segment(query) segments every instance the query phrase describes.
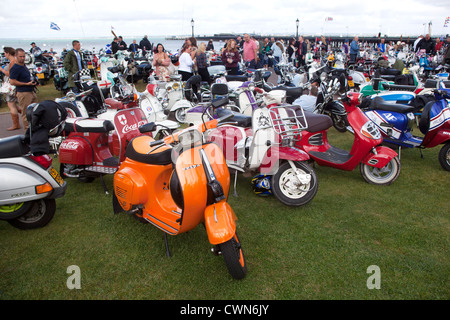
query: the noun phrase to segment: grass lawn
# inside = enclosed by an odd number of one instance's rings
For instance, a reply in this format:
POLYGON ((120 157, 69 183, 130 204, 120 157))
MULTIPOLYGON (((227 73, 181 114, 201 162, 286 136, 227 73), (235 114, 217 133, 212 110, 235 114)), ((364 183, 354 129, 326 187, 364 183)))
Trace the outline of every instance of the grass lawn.
MULTIPOLYGON (((188 233, 168 238, 172 257, 166 258, 162 231, 148 224, 143 224, 124 213, 115 216, 112 211, 112 196, 104 193, 100 180, 87 184, 74 179, 67 179, 68 189, 65 196, 57 200, 57 211, 52 221, 43 229, 23 231, 14 228, 5 222, 0 222, 0 299, 75 299, 235 300, 373 299, 377 300, 392 299, 396 300, 413 299, 449 300, 450 271, 449 240, 450 235, 449 172, 444 171, 438 163, 438 148, 423 150, 423 160, 418 149, 403 149, 401 156, 401 174, 391 186, 374 186, 365 182, 358 169, 351 173, 315 165, 319 183, 318 193, 311 203, 303 207, 295 208, 284 206, 273 197, 258 197, 251 191, 250 178, 238 177, 237 198, 230 191, 229 202, 238 216, 237 229, 247 261, 248 274, 242 281, 233 280, 227 271, 222 257, 212 256, 205 228, 201 225, 188 233), (77 265, 81 272, 81 289, 69 290, 66 284, 68 278, 67 267, 77 265), (381 289, 368 289, 367 282, 372 273, 367 273, 368 266, 378 266, 380 271, 381 289)), ((341 148, 350 148, 352 141, 351 133, 339 133, 331 127, 329 140, 341 148)), ((40 89, 40 101, 58 96, 51 83, 40 89)), ((108 188, 112 192, 112 175, 105 178, 108 188)), ((56 158, 53 166, 60 168, 56 158)))

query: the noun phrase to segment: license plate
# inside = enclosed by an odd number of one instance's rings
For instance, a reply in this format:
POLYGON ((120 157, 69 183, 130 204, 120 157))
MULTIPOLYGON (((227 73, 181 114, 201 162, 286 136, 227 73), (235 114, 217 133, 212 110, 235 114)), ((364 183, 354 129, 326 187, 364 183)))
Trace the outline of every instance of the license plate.
POLYGON ((93 65, 88 65, 88 69, 94 69, 93 65))
POLYGON ((42 73, 37 73, 37 78, 40 79, 44 79, 44 74, 42 73))
POLYGON ((349 80, 348 83, 349 87, 354 87, 354 82, 351 80, 349 80))
POLYGON ((57 171, 52 167, 49 170, 49 174, 53 177, 58 184, 62 186, 64 182, 63 180, 57 171))

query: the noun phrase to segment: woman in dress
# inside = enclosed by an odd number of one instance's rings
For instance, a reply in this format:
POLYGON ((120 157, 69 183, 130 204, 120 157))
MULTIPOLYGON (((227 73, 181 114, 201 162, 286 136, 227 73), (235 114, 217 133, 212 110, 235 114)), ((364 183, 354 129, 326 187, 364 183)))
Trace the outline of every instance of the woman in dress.
MULTIPOLYGON (((20 124, 19 115, 21 111, 18 106, 18 101, 16 97, 14 91, 14 94, 5 94, 5 99, 10 110, 13 124, 10 128, 7 128, 8 131, 16 130, 21 128, 20 124)), ((10 47, 4 47, 4 51, 5 57, 11 62, 3 68, 0 68, 0 71, 5 74, 4 81, 8 80, 10 75, 9 71, 16 62, 15 57, 15 50, 10 47)))
POLYGON ((155 68, 155 73, 158 77, 159 79, 163 81, 167 81, 169 79, 170 73, 168 67, 169 67, 171 62, 170 58, 165 51, 164 47, 160 42, 157 46, 156 53, 153 59, 153 65, 155 68))

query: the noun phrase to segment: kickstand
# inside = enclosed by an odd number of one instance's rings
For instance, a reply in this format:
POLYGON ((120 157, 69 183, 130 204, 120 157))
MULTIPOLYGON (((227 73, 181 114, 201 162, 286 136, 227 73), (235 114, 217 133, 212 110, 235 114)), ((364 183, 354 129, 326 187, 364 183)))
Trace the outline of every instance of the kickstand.
POLYGON ((236 169, 235 174, 234 189, 234 194, 232 194, 236 197, 238 197, 237 190, 237 178, 238 172, 236 169))
POLYGON ((107 187, 103 178, 103 173, 100 177, 103 188, 105 192, 105 194, 109 194, 107 187))
POLYGON ((164 233, 164 239, 166 250, 166 255, 167 257, 171 257, 171 255, 168 244, 167 235, 168 234, 164 233))
POLYGON ((418 149, 420 150, 421 158, 424 159, 424 155, 423 154, 422 149, 418 149))

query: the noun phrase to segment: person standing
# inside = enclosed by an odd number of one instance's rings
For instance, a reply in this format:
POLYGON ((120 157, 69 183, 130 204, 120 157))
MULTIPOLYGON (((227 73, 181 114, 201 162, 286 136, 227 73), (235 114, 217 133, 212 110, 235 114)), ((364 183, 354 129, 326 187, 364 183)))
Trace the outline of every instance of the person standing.
POLYGON ((351 42, 350 47, 350 61, 351 63, 355 63, 357 58, 359 54, 359 40, 358 36, 355 36, 353 41, 351 42))
POLYGON ((22 122, 25 130, 29 129, 29 124, 27 120, 26 113, 26 108, 31 104, 37 102, 37 97, 35 93, 35 88, 38 84, 37 82, 31 79, 31 75, 29 69, 25 65, 25 52, 21 47, 16 50, 16 62, 11 68, 9 78, 10 76, 10 83, 16 87, 16 95, 18 103, 22 117, 22 122))
POLYGON ((195 58, 193 60, 192 55, 193 53, 195 57, 195 55, 196 49, 193 45, 192 46, 190 41, 186 42, 182 52, 179 59, 179 64, 178 73, 182 75, 182 81, 187 81, 193 74, 193 69, 195 62, 195 58))
POLYGON ((297 50, 296 55, 297 53, 298 67, 299 67, 303 65, 304 67, 305 63, 305 58, 308 50, 307 48, 307 44, 304 40, 303 36, 300 36, 297 43, 296 44, 297 50))
POLYGON ((144 54, 151 51, 152 49, 152 45, 148 39, 148 36, 146 35, 145 34, 142 40, 141 40, 139 44, 140 48, 144 51, 144 54))
POLYGON ((206 45, 204 42, 200 43, 198 49, 196 53, 196 57, 197 73, 201 76, 202 80, 203 81, 208 83, 209 84, 213 83, 208 70, 208 68, 207 59, 205 51, 206 51, 206 45))
POLYGON ((83 58, 83 54, 80 52, 81 46, 80 42, 77 39, 72 42, 73 49, 68 52, 64 59, 63 63, 64 67, 68 73, 68 85, 72 90, 74 92, 78 92, 78 89, 75 84, 73 77, 75 74, 84 68, 83 58))
MULTIPOLYGON (((17 99, 14 91, 14 94, 5 94, 5 99, 10 110, 11 115, 13 124, 10 128, 7 128, 8 131, 16 130, 21 128, 19 118, 19 114, 21 111, 17 104, 17 99)), ((4 47, 4 51, 5 57, 11 62, 3 68, 0 68, 0 70, 5 76, 3 80, 8 81, 10 73, 9 71, 16 62, 15 55, 15 50, 10 47, 4 47)))
POLYGON ((385 38, 381 38, 381 40, 379 44, 377 46, 377 51, 381 53, 386 53, 387 50, 386 49, 385 38))
POLYGON ((119 36, 118 39, 118 50, 122 50, 126 51, 128 48, 126 42, 124 41, 122 36, 119 36))
POLYGON ((244 62, 248 67, 253 69, 256 68, 257 60, 258 59, 257 54, 257 47, 255 41, 252 40, 248 34, 245 34, 244 37, 243 54, 243 58, 244 62))
POLYGON ((136 42, 136 40, 133 40, 132 44, 130 44, 129 48, 128 46, 128 51, 131 52, 132 58, 134 58, 134 57, 139 49, 140 49, 140 47, 136 42))
POLYGON ((435 55, 435 46, 434 42, 431 37, 430 34, 426 34, 425 38, 422 39, 418 42, 416 50, 425 50, 427 54, 435 55))
POLYGON ((222 54, 221 60, 223 61, 226 68, 228 74, 231 75, 237 75, 238 73, 238 64, 241 58, 239 52, 237 48, 236 40, 232 39, 228 40, 227 45, 225 49, 222 54))

